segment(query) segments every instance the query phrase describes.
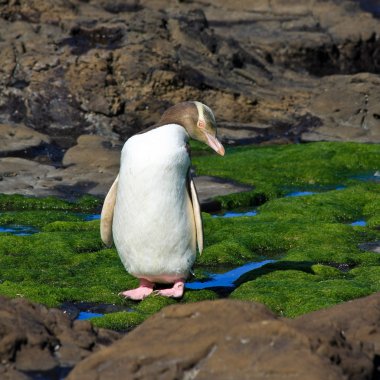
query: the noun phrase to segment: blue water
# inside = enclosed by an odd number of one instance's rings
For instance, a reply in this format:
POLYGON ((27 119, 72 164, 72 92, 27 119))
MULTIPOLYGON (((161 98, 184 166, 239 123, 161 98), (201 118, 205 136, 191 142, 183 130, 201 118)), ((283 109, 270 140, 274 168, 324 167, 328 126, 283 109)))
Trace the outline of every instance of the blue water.
POLYGON ((373 173, 358 175, 351 178, 366 182, 368 181, 371 182, 380 182, 380 171, 375 171, 377 172, 373 173))
POLYGON ((208 274, 209 278, 199 281, 195 281, 186 283, 185 286, 188 289, 198 290, 203 289, 218 287, 235 287, 234 282, 244 274, 248 272, 262 267, 267 264, 275 262, 275 260, 265 260, 260 262, 252 262, 241 266, 224 273, 220 274, 208 274))
POLYGON ((232 211, 224 213, 225 214, 216 214, 212 215, 212 217, 217 218, 221 217, 224 218, 229 218, 246 216, 247 217, 252 217, 257 215, 257 211, 253 210, 252 211, 242 212, 232 212, 232 211))
POLYGON ((359 226, 363 227, 367 226, 367 222, 364 220, 359 220, 357 221, 356 221, 350 224, 352 226, 359 226))
POLYGON ((75 319, 80 320, 85 320, 97 317, 103 317, 104 315, 104 314, 88 312, 80 312, 77 318, 75 319))
POLYGON ((38 232, 38 231, 39 230, 34 227, 30 226, 16 225, 7 225, 3 226, 0 226, 0 233, 10 233, 17 236, 26 236, 31 235, 38 232))
POLYGON ((100 218, 100 214, 88 214, 82 213, 78 213, 75 215, 82 217, 84 221, 88 221, 99 220, 100 218))
POLYGON ((316 192, 306 191, 297 191, 295 192, 289 193, 284 196, 286 197, 290 197, 307 196, 317 194, 316 192))

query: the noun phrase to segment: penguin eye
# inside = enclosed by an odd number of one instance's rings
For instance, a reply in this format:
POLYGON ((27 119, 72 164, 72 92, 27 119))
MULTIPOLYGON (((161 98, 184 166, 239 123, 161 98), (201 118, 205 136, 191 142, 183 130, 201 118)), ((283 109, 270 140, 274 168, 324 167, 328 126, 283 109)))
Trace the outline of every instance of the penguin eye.
POLYGON ((204 129, 206 128, 206 124, 204 120, 198 120, 198 123, 197 124, 200 129, 204 129))

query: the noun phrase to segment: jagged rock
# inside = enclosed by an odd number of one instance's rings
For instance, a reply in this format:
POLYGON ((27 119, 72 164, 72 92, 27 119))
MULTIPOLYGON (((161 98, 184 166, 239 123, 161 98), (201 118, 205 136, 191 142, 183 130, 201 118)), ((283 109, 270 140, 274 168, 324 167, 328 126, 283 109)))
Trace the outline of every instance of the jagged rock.
MULTIPOLYGON (((0 70, 0 120, 21 123, 51 136, 54 142, 65 149, 75 144, 76 138, 82 134, 95 133, 110 137, 115 133, 124 139, 155 121, 167 106, 182 100, 199 99, 211 105, 220 121, 243 125, 236 140, 245 139, 256 142, 266 141, 278 135, 288 141, 297 140, 297 133, 288 133, 306 113, 306 105, 319 96, 324 84, 306 72, 320 76, 327 74, 350 74, 364 71, 378 73, 380 69, 379 42, 377 35, 379 22, 353 1, 330 2, 320 1, 302 4, 280 0, 240 4, 210 0, 207 4, 194 2, 167 3, 163 1, 115 4, 108 1, 60 2, 35 0, 31 2, 7 2, 0 4, 0 23, 4 32, 0 44, 3 54, 3 64, 0 70), (254 134, 263 126, 276 129, 274 133, 254 134)), ((357 137, 340 133, 339 139, 354 139, 357 137)), ((347 122, 348 117, 341 108, 340 117, 347 122)), ((323 120, 318 126, 311 117, 311 127, 323 126, 323 120)))
POLYGON ((326 379, 355 379, 376 378, 380 373, 378 359, 380 351, 380 292, 371 296, 308 314, 293 320, 278 318, 261 304, 227 300, 209 301, 190 304, 169 306, 146 321, 126 336, 112 345, 97 352, 78 364, 68 377, 69 380, 138 378, 143 379, 175 379, 179 378, 192 379, 326 379))
POLYGON ((118 333, 102 329, 94 329, 88 321, 79 321, 73 322, 62 312, 56 309, 48 309, 44 306, 33 303, 21 298, 11 299, 0 297, 0 377, 5 380, 37 378, 35 376, 50 376, 56 377, 66 372, 81 360, 104 345, 109 345, 120 337, 118 333))
MULTIPOLYGON (((248 2, 210 0, 206 2, 190 1, 168 3, 164 0, 116 2, 99 0, 73 1, 34 0, 30 1, 3 1, 0 5, 0 15, 2 64, 0 68, 0 124, 26 126, 48 137, 50 142, 22 154, 1 146, 0 156, 15 156, 59 167, 67 150, 66 161, 77 149, 77 140, 83 135, 98 135, 113 145, 116 140, 121 146, 128 137, 157 121, 164 110, 173 103, 196 98, 212 107, 220 125, 220 134, 224 143, 283 143, 326 140, 372 142, 380 142, 380 125, 377 90, 380 70, 379 20, 360 8, 359 3, 352 0, 334 2, 318 1, 301 3, 281 0, 248 2)), ((88 174, 93 168, 82 162, 59 176, 51 194, 87 192, 104 195, 113 174, 96 180, 88 174)), ((99 148, 98 160, 107 160, 109 151, 99 148)), ((28 179, 41 176, 41 172, 24 173, 28 179)))

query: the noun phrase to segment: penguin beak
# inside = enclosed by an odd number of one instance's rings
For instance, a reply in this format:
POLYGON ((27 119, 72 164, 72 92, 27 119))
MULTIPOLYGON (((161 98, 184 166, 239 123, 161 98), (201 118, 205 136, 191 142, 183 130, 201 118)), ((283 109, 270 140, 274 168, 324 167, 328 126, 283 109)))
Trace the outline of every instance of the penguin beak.
POLYGON ((214 136, 213 136, 206 131, 203 132, 205 133, 207 140, 207 145, 209 146, 216 152, 222 156, 224 156, 225 152, 225 150, 223 146, 218 139, 214 136))

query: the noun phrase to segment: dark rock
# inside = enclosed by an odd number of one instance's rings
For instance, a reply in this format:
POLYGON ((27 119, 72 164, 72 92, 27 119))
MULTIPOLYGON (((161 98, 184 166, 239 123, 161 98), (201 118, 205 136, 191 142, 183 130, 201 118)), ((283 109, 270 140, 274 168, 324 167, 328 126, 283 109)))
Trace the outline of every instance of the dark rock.
POLYGON ((33 377, 52 375, 57 376, 61 373, 66 371, 91 353, 119 338, 119 334, 114 332, 101 329, 94 329, 88 321, 79 321, 73 322, 57 309, 48 309, 44 306, 35 304, 20 298, 11 300, 0 296, 0 378, 5 379, 29 379, 33 377))
POLYGON ((213 200, 212 198, 229 194, 248 191, 252 190, 254 188, 251 186, 242 184, 237 182, 216 177, 206 176, 200 176, 198 177, 194 177, 194 180, 196 187, 199 199, 203 210, 208 212, 218 210, 220 209, 220 204, 213 200))
POLYGON ((209 301, 192 304, 169 306, 146 321, 126 336, 111 346, 103 349, 92 355, 77 365, 67 379, 121 379, 128 378, 151 379, 155 378, 170 379, 253 379, 356 379, 375 378, 379 377, 378 359, 380 351, 380 292, 371 296, 342 304, 331 308, 314 312, 292 320, 277 318, 261 304, 227 300, 209 301))

